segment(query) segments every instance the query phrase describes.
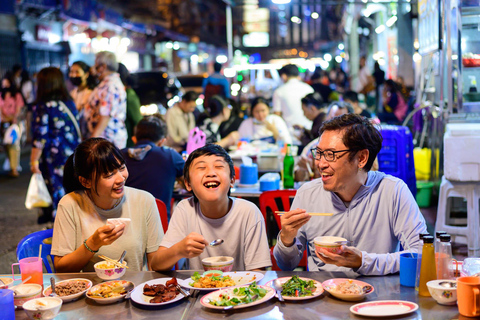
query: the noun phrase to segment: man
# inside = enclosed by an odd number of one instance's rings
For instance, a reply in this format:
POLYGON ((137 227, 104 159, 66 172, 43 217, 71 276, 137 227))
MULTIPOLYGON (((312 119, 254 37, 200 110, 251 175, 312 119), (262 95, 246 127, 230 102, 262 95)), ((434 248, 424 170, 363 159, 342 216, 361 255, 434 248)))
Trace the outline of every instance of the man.
POLYGON ((366 58, 367 57, 363 56, 360 58, 359 65, 358 78, 356 82, 355 83, 355 91, 360 93, 367 94, 375 88, 374 79, 371 74, 371 73, 366 64, 366 58))
POLYGON ((359 114, 368 118, 372 117, 371 113, 367 110, 363 109, 360 105, 360 104, 357 93, 353 91, 348 91, 343 94, 343 98, 344 102, 348 103, 353 107, 354 111, 354 113, 359 114))
POLYGON ((214 73, 207 78, 203 79, 202 85, 204 96, 204 107, 208 106, 210 98, 215 95, 219 95, 222 97, 227 99, 230 98, 230 85, 228 81, 225 76, 221 74, 222 66, 220 63, 216 62, 214 64, 214 73))
POLYGON ((346 114, 326 122, 320 130, 319 142, 314 151, 315 164, 321 174, 321 179, 317 179, 303 185, 298 191, 292 204, 292 210, 281 217, 282 228, 273 252, 278 264, 283 270, 292 270, 298 265, 307 244, 312 255, 308 256, 308 267, 310 271, 320 270, 343 271, 349 268, 361 275, 382 275, 399 272, 399 259, 401 252, 397 252, 400 240, 404 248, 410 247, 416 253, 419 243, 419 234, 426 231, 425 221, 413 196, 404 182, 399 179, 380 172, 370 172, 374 160, 381 148, 382 140, 380 132, 365 118, 355 114, 346 114), (343 254, 333 254, 321 248, 315 255, 314 237, 327 235, 344 237, 351 242, 352 246, 342 246, 343 254), (316 212, 333 213, 333 216, 311 217, 307 212, 316 212))
POLYGON ((85 108, 85 116, 87 121, 89 136, 84 138, 95 137, 103 137, 115 144, 120 149, 125 148, 127 140, 127 132, 125 124, 126 116, 126 93, 125 88, 117 72, 118 68, 118 64, 115 55, 111 52, 104 51, 97 53, 94 68, 100 83, 92 92, 88 103, 85 108))
POLYGON ((326 71, 319 70, 312 75, 310 79, 312 88, 322 96, 323 101, 328 103, 334 101, 338 101, 339 97, 337 92, 330 88, 329 83, 328 75, 326 71))
POLYGON ((126 148, 122 150, 129 173, 126 185, 149 192, 156 198, 161 200, 166 204, 168 216, 170 217, 170 206, 175 180, 183 175, 184 160, 176 151, 170 148, 162 146, 165 141, 165 136, 164 123, 158 117, 152 116, 148 116, 139 121, 135 129, 134 135, 132 139, 136 145, 131 148, 126 148))
POLYGON ((167 145, 179 152, 184 151, 187 143, 190 131, 195 128, 195 118, 193 112, 197 105, 196 101, 198 98, 198 94, 193 91, 188 91, 183 95, 182 100, 169 109, 165 115, 166 119, 168 132, 167 141, 167 145))
POLYGON ((288 127, 291 128, 295 125, 299 125, 307 129, 311 129, 312 122, 305 117, 302 111, 301 100, 306 95, 314 92, 313 88, 300 80, 299 71, 298 66, 291 64, 283 66, 279 72, 284 83, 284 84, 274 91, 272 103, 274 113, 283 117, 288 127))

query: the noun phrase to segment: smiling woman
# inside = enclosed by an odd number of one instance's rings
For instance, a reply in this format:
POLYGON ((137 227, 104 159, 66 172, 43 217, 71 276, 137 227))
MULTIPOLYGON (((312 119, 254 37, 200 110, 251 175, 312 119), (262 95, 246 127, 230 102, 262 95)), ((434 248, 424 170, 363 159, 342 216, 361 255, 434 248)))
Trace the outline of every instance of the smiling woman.
POLYGON ((127 251, 125 258, 131 270, 141 270, 144 264, 144 257, 146 253, 148 265, 158 249, 163 233, 155 200, 152 195, 146 192, 124 186, 128 173, 122 153, 110 142, 102 138, 91 138, 81 143, 67 162, 64 178, 67 191, 73 191, 66 195, 60 202, 55 224, 51 252, 55 257, 54 262, 57 272, 64 272, 93 271, 95 262, 101 261, 100 255, 115 258, 119 257, 123 251, 127 251), (107 224, 107 219, 131 219, 130 225, 131 231, 124 233, 126 226, 122 223, 117 225, 107 224))

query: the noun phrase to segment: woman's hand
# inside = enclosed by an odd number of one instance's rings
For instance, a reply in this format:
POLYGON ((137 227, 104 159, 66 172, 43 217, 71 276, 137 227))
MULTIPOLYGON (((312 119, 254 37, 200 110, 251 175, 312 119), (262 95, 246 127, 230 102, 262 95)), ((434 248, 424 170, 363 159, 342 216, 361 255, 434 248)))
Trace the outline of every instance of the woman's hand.
POLYGON ((276 141, 279 137, 279 132, 275 125, 266 120, 264 120, 263 123, 268 131, 272 132, 274 138, 276 141))
POLYGON ((91 242, 91 247, 89 243, 90 248, 95 251, 99 250, 103 246, 112 244, 115 241, 124 233, 125 224, 121 223, 117 225, 108 224, 97 229, 91 237, 90 236, 91 242))
POLYGON ((39 164, 38 161, 36 161, 30 164, 30 169, 32 173, 36 173, 41 174, 41 172, 39 168, 39 164))

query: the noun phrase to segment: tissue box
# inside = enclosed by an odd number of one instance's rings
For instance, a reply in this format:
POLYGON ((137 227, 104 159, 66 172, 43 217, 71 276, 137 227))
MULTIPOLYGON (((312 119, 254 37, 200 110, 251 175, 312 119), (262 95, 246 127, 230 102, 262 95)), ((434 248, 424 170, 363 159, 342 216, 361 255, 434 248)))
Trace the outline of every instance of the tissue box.
POLYGON ((446 125, 446 132, 444 136, 444 175, 446 179, 454 181, 480 181, 480 148, 477 147, 480 145, 480 123, 451 123, 446 125))
POLYGON ((257 183, 258 181, 258 169, 257 164, 253 164, 249 165, 241 164, 240 167, 240 184, 245 185, 253 185, 257 183))
POLYGON ((277 173, 268 173, 264 175, 259 179, 260 183, 260 191, 264 191, 279 190, 280 188, 280 175, 277 173))

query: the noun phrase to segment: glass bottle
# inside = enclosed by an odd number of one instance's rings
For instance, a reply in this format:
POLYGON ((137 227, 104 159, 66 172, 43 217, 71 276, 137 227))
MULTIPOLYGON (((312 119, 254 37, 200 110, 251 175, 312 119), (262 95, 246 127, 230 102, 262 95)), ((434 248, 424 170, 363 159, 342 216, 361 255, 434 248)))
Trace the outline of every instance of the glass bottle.
POLYGON ((437 279, 454 279, 452 264, 452 259, 451 236, 448 234, 441 234, 440 237, 440 242, 438 245, 438 252, 436 252, 437 257, 436 258, 436 267, 437 279))
POLYGON ((416 277, 415 288, 418 292, 419 288, 419 283, 421 264, 422 256, 423 244, 424 246, 423 238, 426 236, 430 236, 430 234, 428 233, 422 233, 418 235, 420 240, 417 252, 417 260, 416 277))
POLYGON ((283 188, 286 189, 290 189, 294 188, 294 159, 292 155, 291 149, 291 145, 287 143, 287 148, 283 163, 283 188))
POLYGON ((438 279, 437 278, 436 274, 435 255, 434 240, 433 236, 424 236, 423 240, 424 244, 422 251, 422 257, 420 274, 419 285, 419 295, 424 296, 431 296, 427 286, 427 282, 438 279))
POLYGON ((438 245, 440 242, 440 235, 448 233, 444 231, 437 231, 435 234, 435 245, 434 243, 435 248, 435 252, 438 252, 438 248, 437 250, 438 245))

